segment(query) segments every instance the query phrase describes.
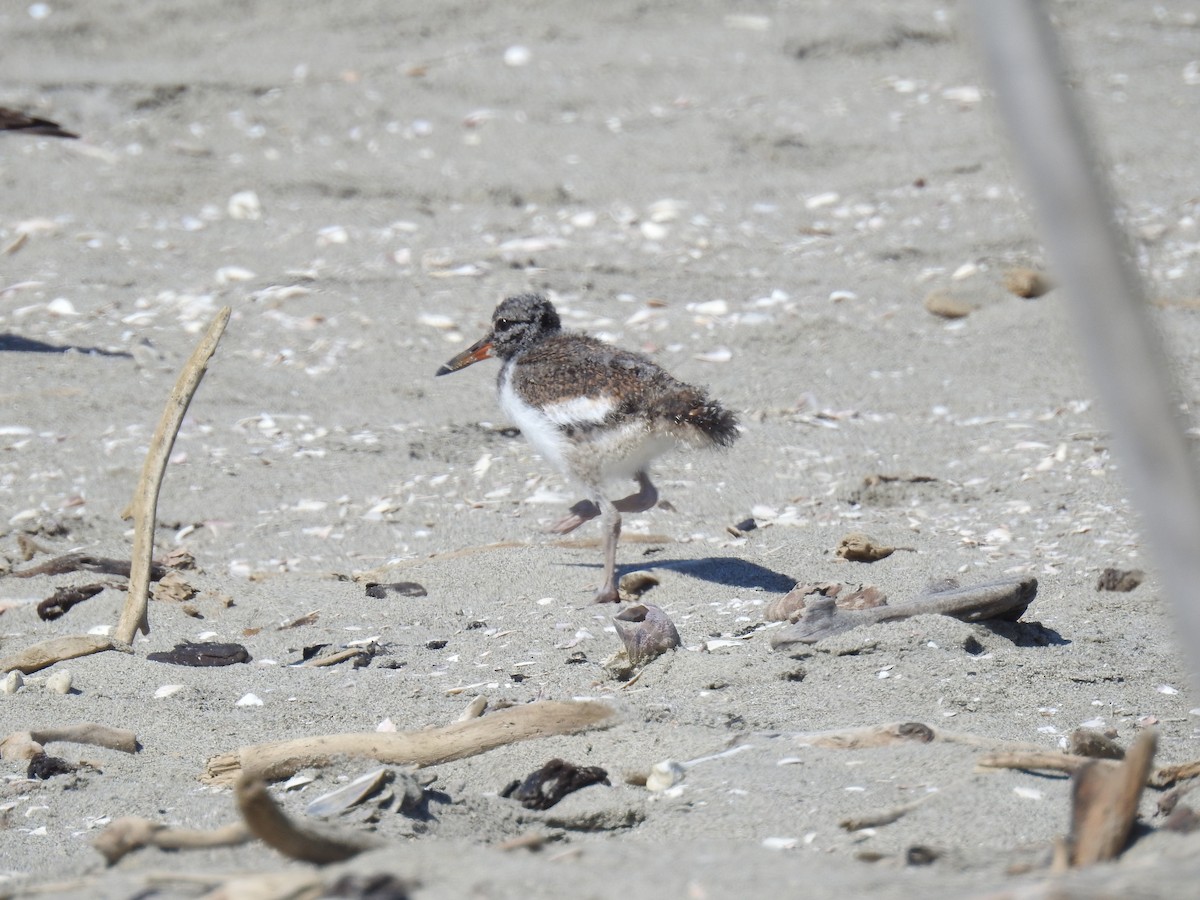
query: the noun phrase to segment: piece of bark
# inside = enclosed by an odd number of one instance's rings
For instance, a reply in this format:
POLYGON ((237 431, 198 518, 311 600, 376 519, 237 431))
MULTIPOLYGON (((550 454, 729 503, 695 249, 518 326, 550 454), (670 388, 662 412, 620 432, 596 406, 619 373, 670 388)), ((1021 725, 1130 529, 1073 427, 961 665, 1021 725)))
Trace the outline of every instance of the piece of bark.
POLYGON ((367 757, 388 764, 432 765, 475 755, 515 742, 554 735, 564 735, 613 725, 616 711, 608 704, 596 701, 538 701, 526 705, 500 710, 478 718, 442 727, 410 732, 378 732, 325 735, 247 746, 232 753, 211 757, 201 781, 212 784, 231 785, 242 772, 271 781, 286 778, 305 768, 320 768, 330 765, 337 756, 367 757))
POLYGON ((115 630, 116 639, 131 643, 136 633, 149 634, 147 609, 158 499, 168 460, 185 413, 203 377, 231 314, 231 307, 225 306, 217 313, 205 334, 182 369, 168 399, 148 449, 138 486, 128 509, 134 521, 134 539, 128 595, 115 630))
POLYGON ((1119 764, 1103 766, 1097 761, 1090 762, 1076 773, 1072 787, 1072 825, 1067 841, 1071 866, 1080 867, 1115 858, 1124 849, 1136 818, 1139 800, 1151 768, 1156 747, 1156 734, 1149 730, 1141 733, 1127 752, 1125 760, 1119 764))
POLYGON ((238 807, 249 830, 254 836, 289 858, 317 864, 325 864, 343 861, 351 858, 366 850, 381 846, 381 841, 373 836, 350 834, 334 834, 325 829, 316 829, 293 822, 279 807, 270 795, 265 780, 244 774, 236 781, 235 791, 238 807))
POLYGON ((926 614, 948 615, 969 622, 997 619, 1017 621, 1036 597, 1037 579, 1032 577, 995 580, 965 587, 955 587, 922 594, 908 602, 860 610, 840 610, 832 599, 817 597, 808 602, 801 619, 794 624, 778 629, 771 637, 771 648, 778 649, 797 644, 810 644, 859 626, 903 619, 926 614))
POLYGON ((515 780, 500 792, 500 796, 518 801, 526 809, 543 811, 549 809, 570 793, 594 784, 610 785, 607 772, 602 768, 595 766, 582 767, 555 757, 523 780, 515 780))
POLYGON ((44 621, 53 621, 61 617, 74 606, 89 599, 103 591, 107 587, 103 584, 90 584, 86 585, 58 588, 52 596, 40 602, 36 609, 39 618, 44 621))
POLYGON ((31 646, 13 655, 0 659, 0 672, 6 673, 15 670, 28 674, 41 670, 61 661, 110 650, 117 650, 128 653, 133 652, 128 643, 118 641, 109 636, 99 635, 75 635, 66 637, 50 639, 31 646))
MULTIPOLYGON (((82 553, 68 553, 34 566, 10 574, 14 577, 25 578, 43 575, 58 575, 81 571, 86 571, 129 578, 132 564, 128 561, 82 553)), ((153 564, 151 568, 151 580, 158 580, 169 570, 161 564, 153 564)))
POLYGON ((842 537, 835 551, 837 556, 848 561, 873 562, 886 558, 894 553, 897 548, 876 543, 874 539, 862 533, 852 532, 842 537))
POLYGON ((151 661, 194 667, 218 667, 250 662, 252 658, 244 646, 234 643, 204 642, 183 642, 177 644, 172 650, 154 652, 147 655, 147 659, 151 661))
POLYGON ((108 866, 112 866, 126 855, 136 850, 149 846, 171 850, 193 849, 236 846, 248 842, 253 837, 244 823, 239 822, 211 831, 176 828, 139 817, 122 817, 111 822, 92 842, 92 847, 103 856, 108 866))

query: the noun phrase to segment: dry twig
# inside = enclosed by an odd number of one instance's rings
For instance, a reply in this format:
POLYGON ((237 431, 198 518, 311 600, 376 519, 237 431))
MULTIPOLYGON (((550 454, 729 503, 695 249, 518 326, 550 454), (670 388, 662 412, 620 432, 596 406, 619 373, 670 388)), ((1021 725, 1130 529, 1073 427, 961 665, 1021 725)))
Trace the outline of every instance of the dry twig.
POLYGON ((203 377, 231 314, 231 307, 224 307, 215 316, 206 333, 183 368, 169 397, 148 451, 135 495, 126 513, 132 512, 135 530, 128 595, 115 632, 119 640, 131 642, 137 632, 149 634, 147 608, 158 497, 167 462, 184 415, 203 377))

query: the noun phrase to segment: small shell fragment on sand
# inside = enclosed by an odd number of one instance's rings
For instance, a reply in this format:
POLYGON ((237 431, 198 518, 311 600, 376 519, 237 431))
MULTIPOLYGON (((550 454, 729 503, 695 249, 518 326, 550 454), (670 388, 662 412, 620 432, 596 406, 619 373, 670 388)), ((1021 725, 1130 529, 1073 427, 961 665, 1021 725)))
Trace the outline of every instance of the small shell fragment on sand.
POLYGON ((667 759, 654 764, 646 778, 645 785, 648 791, 659 792, 667 790, 683 780, 686 770, 684 766, 673 760, 667 759))
POLYGON ((1006 290, 1017 296, 1028 299, 1033 299, 1043 295, 1052 289, 1053 285, 1044 274, 1034 269, 1022 267, 1014 267, 1005 271, 1003 275, 1003 284, 1006 290))
POLYGON ((307 806, 305 811, 309 816, 326 817, 337 815, 361 803, 377 793, 394 778, 391 768, 381 767, 363 774, 344 785, 311 801, 307 806))
POLYGON ((64 695, 71 693, 72 687, 72 676, 70 672, 65 670, 60 670, 47 677, 45 684, 47 690, 53 693, 64 695))

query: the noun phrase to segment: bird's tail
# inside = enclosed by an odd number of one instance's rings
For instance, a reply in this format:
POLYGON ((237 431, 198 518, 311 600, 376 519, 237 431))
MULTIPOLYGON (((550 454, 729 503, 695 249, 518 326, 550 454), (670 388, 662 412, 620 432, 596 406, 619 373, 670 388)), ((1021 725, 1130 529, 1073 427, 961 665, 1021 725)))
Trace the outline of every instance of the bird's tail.
POLYGON ((737 416, 698 390, 680 395, 665 416, 674 424, 682 427, 689 442, 725 447, 731 446, 739 435, 737 416))

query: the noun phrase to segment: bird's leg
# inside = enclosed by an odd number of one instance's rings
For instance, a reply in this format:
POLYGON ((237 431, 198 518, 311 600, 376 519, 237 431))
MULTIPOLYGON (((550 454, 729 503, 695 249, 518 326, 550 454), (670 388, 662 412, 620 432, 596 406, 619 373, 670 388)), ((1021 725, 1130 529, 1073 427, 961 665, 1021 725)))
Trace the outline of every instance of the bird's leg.
MULTIPOLYGON (((613 504, 618 511, 629 513, 643 512, 652 508, 658 501, 658 492, 645 471, 640 471, 634 475, 639 485, 639 492, 617 500, 613 504)), ((587 521, 601 514, 601 510, 593 501, 584 499, 569 508, 569 514, 550 528, 553 533, 564 534, 571 532, 587 521)))
POLYGON ((616 581, 616 552, 621 526, 621 517, 616 504, 598 495, 597 500, 602 527, 604 531, 604 563, 602 584, 594 599, 594 603, 620 602, 616 581))

